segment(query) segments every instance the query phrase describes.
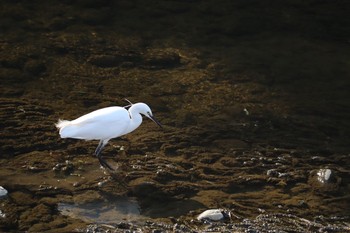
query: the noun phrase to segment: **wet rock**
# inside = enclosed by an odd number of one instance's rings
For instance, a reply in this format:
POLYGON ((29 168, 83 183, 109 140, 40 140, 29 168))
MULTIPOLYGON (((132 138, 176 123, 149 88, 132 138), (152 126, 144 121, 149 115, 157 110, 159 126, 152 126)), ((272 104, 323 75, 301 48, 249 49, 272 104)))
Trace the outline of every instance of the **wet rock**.
POLYGON ((1 198, 5 197, 8 193, 8 191, 4 188, 1 186, 0 187, 0 198, 1 198))
POLYGON ((25 192, 16 191, 16 192, 11 193, 10 196, 15 203, 22 206, 31 205, 33 204, 33 198, 32 194, 25 192))
POLYGON ((61 30, 68 27, 73 21, 74 23, 74 18, 72 17, 68 18, 64 17, 54 17, 49 23, 48 21, 47 27, 51 30, 61 30))
POLYGON ((140 178, 130 182, 130 184, 128 185, 132 186, 132 190, 133 194, 134 195, 138 197, 148 197, 152 195, 159 190, 155 182, 153 181, 145 180, 144 178, 140 178))
POLYGON ((15 204, 11 203, 1 203, 0 212, 0 231, 2 232, 6 232, 10 230, 8 229, 14 229, 18 228, 17 223, 18 225, 18 212, 20 209, 15 204), (3 229, 7 229, 6 231, 3 229))
POLYGON ((58 163, 51 169, 57 173, 61 173, 66 175, 71 174, 74 170, 74 165, 68 160, 66 160, 65 163, 58 163))
MULTIPOLYGON (((176 117, 176 124, 180 126, 186 125, 190 123, 191 122, 195 122, 196 119, 195 118, 194 114, 187 112, 179 112, 176 117)), ((167 88, 169 89, 175 93, 181 94, 182 91, 183 93, 183 88, 170 87, 172 88, 167 88)), ((180 85, 177 86, 180 87, 180 85)))
POLYGON ((309 206, 307 202, 304 200, 300 200, 297 204, 297 206, 304 208, 307 208, 309 206))
POLYGON ((154 69, 174 68, 181 65, 181 61, 180 57, 178 53, 172 50, 161 50, 153 49, 155 50, 150 50, 146 53, 143 55, 144 64, 147 68, 154 69))
POLYGON ((220 221, 228 219, 230 219, 231 215, 231 214, 228 210, 222 209, 210 209, 201 213, 197 218, 197 220, 202 221, 208 220, 211 221, 220 221))
POLYGON ((167 143, 165 143, 161 146, 161 150, 164 151, 165 154, 169 156, 175 156, 177 155, 177 151, 178 147, 167 143))
POLYGON ((82 204, 94 202, 102 200, 103 198, 99 193, 99 192, 93 190, 89 190, 85 192, 74 196, 73 199, 75 204, 82 204))
POLYGON ((0 210, 0 218, 5 218, 6 216, 6 214, 1 211, 3 210, 0 210))
POLYGON ((29 73, 34 75, 38 75, 46 70, 46 66, 43 62, 36 60, 29 60, 25 63, 24 68, 24 70, 29 73))
POLYGON ((172 229, 174 233, 175 232, 194 232, 192 229, 187 226, 183 224, 179 224, 178 223, 174 224, 172 229))
POLYGON ((24 75, 22 71, 18 69, 6 68, 2 68, 1 71, 2 81, 4 84, 11 83, 17 83, 25 81, 26 75, 24 75))
POLYGON ((121 57, 113 55, 93 55, 88 58, 88 62, 96 66, 104 68, 111 67, 115 67, 119 65, 122 61, 121 57))
POLYGON ((289 179, 293 176, 292 175, 291 173, 281 173, 283 172, 279 173, 278 177, 281 178, 289 179))
POLYGON ((78 17, 85 23, 89 25, 99 25, 103 24, 105 25, 113 21, 110 19, 112 18, 112 14, 111 10, 107 7, 104 7, 99 9, 91 8, 85 9, 78 15, 76 16, 78 17))
POLYGON ((132 228, 132 224, 131 223, 121 222, 122 223, 118 223, 117 226, 119 229, 131 229, 132 228))
MULTIPOLYGON (((103 226, 95 224, 92 224, 88 225, 86 229, 85 228, 84 232, 91 233, 100 233, 109 231, 110 229, 107 230, 106 228, 107 228, 104 224, 103 226)), ((129 229, 130 228, 126 228, 124 229, 129 229)), ((123 229, 125 228, 121 228, 123 229)))
POLYGON ((280 174, 277 170, 278 169, 269 169, 266 174, 268 175, 266 176, 275 177, 279 177, 279 173, 280 174))
POLYGON ((35 224, 39 223, 40 222, 48 222, 52 221, 53 217, 52 216, 52 211, 51 207, 48 206, 43 204, 39 204, 33 208, 27 210, 21 214, 19 222, 23 229, 27 229, 35 224))
POLYGON ((7 56, 6 58, 2 58, 0 61, 1 65, 7 68, 21 69, 24 63, 25 59, 24 57, 20 56, 13 55, 11 56, 7 56))
POLYGON ((216 140, 212 143, 216 146, 225 150, 228 150, 233 148, 236 149, 243 149, 248 148, 248 144, 245 142, 241 140, 235 139, 219 139, 221 140, 216 140))

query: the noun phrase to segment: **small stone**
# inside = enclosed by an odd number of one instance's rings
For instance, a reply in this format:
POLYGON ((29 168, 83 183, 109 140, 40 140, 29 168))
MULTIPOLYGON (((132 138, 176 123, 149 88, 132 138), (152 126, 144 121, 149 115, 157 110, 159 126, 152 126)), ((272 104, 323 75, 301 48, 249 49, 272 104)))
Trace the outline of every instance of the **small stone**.
POLYGON ((0 210, 0 218, 5 218, 6 216, 7 215, 0 210))
POLYGON ((4 188, 1 186, 0 187, 0 198, 5 197, 8 193, 8 191, 4 188))
POLYGON ((333 174, 332 170, 328 169, 319 169, 317 173, 317 177, 318 181, 322 183, 326 183, 330 182, 332 177, 333 177, 334 174, 333 174))
POLYGON ((306 201, 305 200, 301 200, 298 202, 298 206, 301 207, 308 207, 308 205, 306 201))
POLYGON ((321 168, 323 169, 314 170, 310 172, 308 183, 313 187, 314 191, 321 193, 327 192, 328 193, 334 193, 339 191, 340 185, 342 182, 342 178, 336 174, 337 173, 333 170, 326 168, 321 168))
POLYGON ((249 111, 245 108, 243 110, 247 116, 250 115, 249 111))
POLYGON ((54 171, 58 173, 62 173, 66 175, 70 174, 74 171, 75 167, 74 167, 73 163, 69 162, 71 161, 66 160, 65 163, 58 163, 51 169, 54 171))
POLYGON ((287 176, 287 178, 291 176, 289 173, 279 173, 278 176, 280 178, 286 178, 287 176))
POLYGON ((219 221, 227 219, 229 219, 231 215, 229 211, 222 209, 210 209, 201 213, 197 218, 197 220, 202 221, 204 220, 219 221))
POLYGON ((275 169, 269 169, 266 174, 268 175, 266 176, 277 177, 278 177, 280 173, 275 169))

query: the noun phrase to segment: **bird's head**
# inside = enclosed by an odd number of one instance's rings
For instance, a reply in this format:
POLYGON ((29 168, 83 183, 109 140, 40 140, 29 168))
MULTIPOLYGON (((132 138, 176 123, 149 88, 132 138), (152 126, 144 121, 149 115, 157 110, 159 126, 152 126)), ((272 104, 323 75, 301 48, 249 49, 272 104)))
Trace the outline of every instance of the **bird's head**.
POLYGON ((133 106, 137 107, 138 112, 143 115, 150 119, 158 125, 158 126, 162 127, 162 126, 159 122, 154 116, 150 108, 147 104, 141 103, 136 103, 138 104, 133 104, 133 106))

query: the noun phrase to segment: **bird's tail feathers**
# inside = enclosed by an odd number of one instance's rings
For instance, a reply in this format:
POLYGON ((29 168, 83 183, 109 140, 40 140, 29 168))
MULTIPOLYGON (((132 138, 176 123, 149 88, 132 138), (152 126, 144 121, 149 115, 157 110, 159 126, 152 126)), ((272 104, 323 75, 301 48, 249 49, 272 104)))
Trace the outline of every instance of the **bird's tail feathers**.
POLYGON ((59 129, 60 129, 70 124, 70 121, 66 120, 63 120, 59 119, 57 123, 54 125, 59 129))

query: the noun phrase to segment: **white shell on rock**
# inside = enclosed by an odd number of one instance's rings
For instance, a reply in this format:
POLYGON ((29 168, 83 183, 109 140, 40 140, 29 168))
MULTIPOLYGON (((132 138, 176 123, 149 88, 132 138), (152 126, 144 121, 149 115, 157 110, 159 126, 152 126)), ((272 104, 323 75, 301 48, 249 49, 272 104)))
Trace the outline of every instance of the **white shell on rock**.
POLYGON ((7 195, 8 193, 8 191, 4 188, 1 186, 0 187, 0 198, 1 198, 7 195))
POLYGON ((229 217, 230 215, 230 213, 222 209, 210 209, 201 213, 197 218, 197 220, 208 220, 217 221, 224 220, 224 219, 229 217))

